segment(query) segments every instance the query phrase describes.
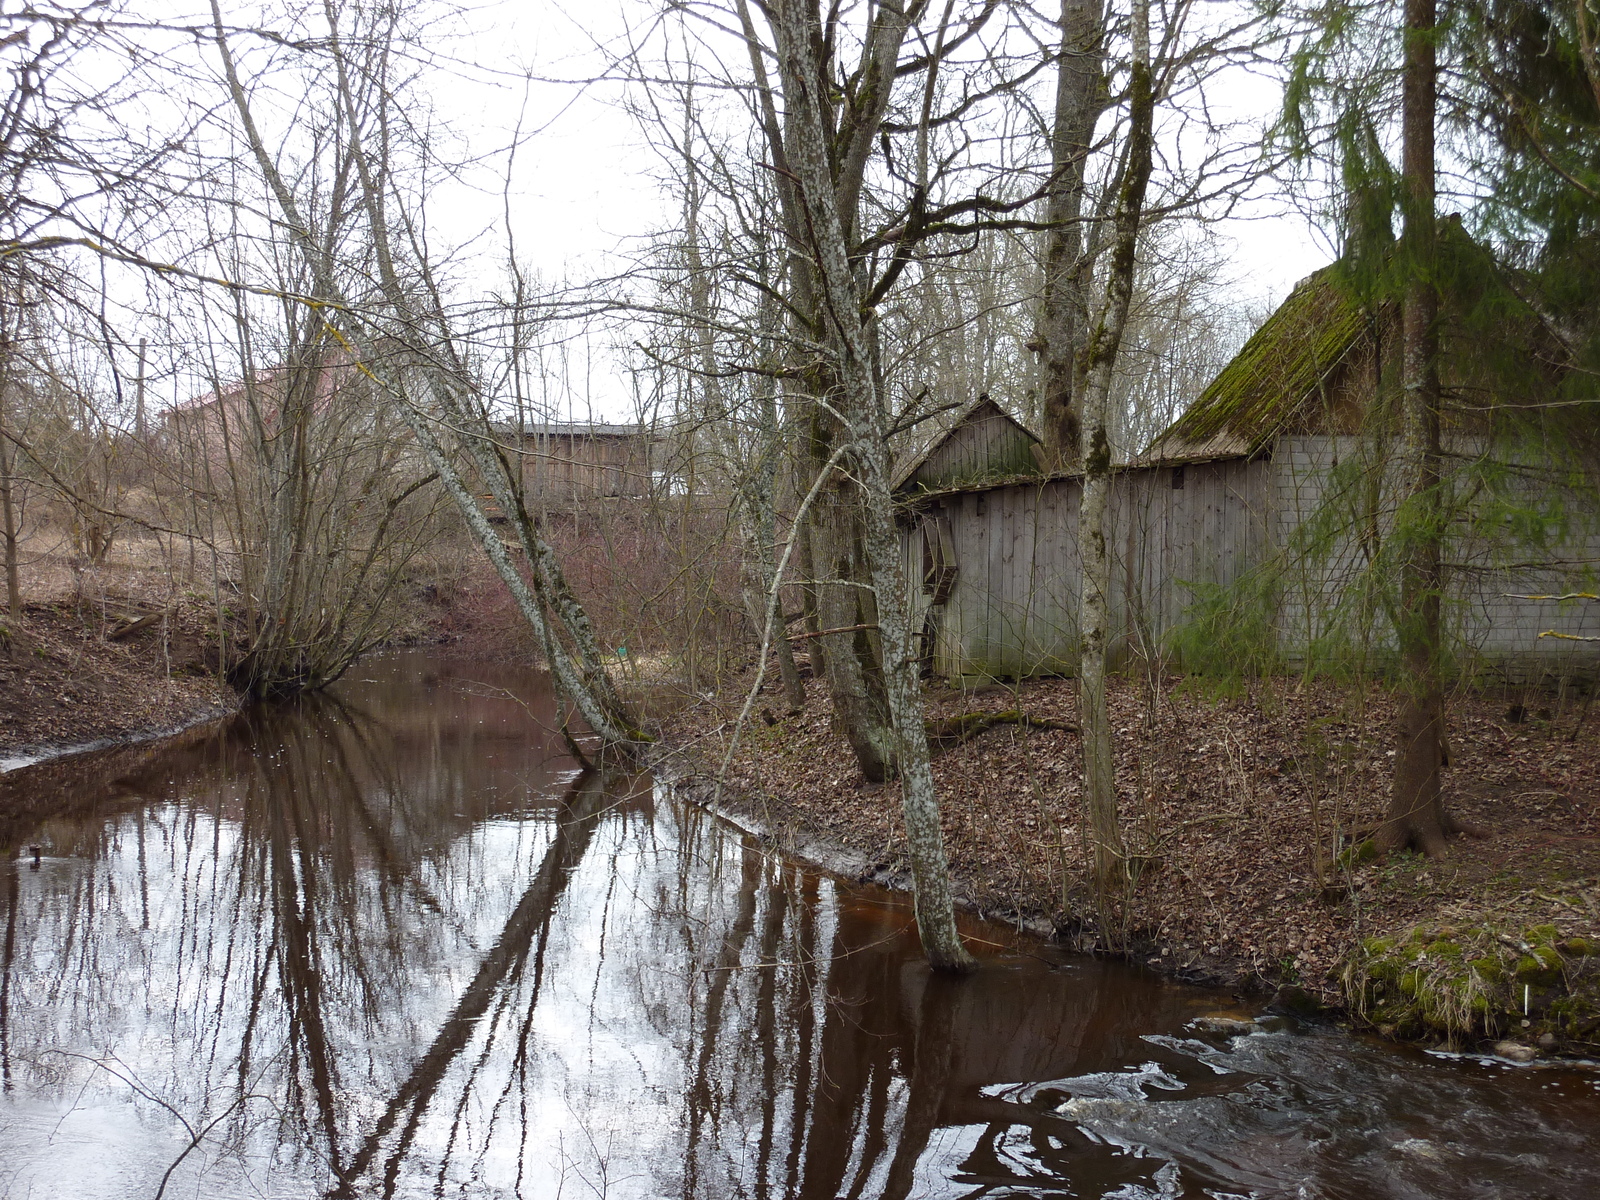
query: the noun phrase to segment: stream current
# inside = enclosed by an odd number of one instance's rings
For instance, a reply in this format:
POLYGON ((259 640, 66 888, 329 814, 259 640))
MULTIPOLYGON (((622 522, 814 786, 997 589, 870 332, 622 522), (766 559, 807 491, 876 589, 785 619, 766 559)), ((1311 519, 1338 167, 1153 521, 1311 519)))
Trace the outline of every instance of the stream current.
POLYGON ((983 968, 967 980, 937 979, 922 964, 905 898, 846 884, 776 856, 755 839, 637 779, 578 774, 561 752, 553 702, 540 675, 506 666, 410 652, 364 662, 332 695, 248 712, 170 741, 41 763, 0 777, 0 1152, 0 1196, 29 1200, 135 1197, 866 1197, 1600 1197, 1600 1073, 1586 1068, 1439 1056, 1275 1018, 1244 1034, 1205 1017, 1232 1007, 1227 994, 1176 985, 1126 965, 1065 955, 985 922, 963 922, 983 968))

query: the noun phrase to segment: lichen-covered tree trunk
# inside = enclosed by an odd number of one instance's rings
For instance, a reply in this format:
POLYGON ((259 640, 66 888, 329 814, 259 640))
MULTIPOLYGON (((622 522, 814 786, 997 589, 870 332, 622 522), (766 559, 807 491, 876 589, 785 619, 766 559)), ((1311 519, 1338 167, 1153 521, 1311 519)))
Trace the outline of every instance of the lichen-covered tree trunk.
POLYGON ((1052 165, 1051 188, 1045 206, 1050 227, 1045 244, 1041 303, 1034 345, 1041 357, 1039 408, 1043 463, 1049 470, 1063 467, 1078 455, 1080 430, 1073 394, 1074 379, 1089 320, 1089 263, 1082 219, 1086 168, 1096 123, 1104 107, 1104 0, 1062 0, 1060 57, 1051 145, 1052 165))
MULTIPOLYGON (((740 520, 740 536, 742 551, 742 566, 741 587, 747 615, 758 636, 764 627, 768 595, 778 584, 774 563, 765 552, 772 544, 772 524, 767 522, 753 529, 748 521, 740 520)), ((806 699, 805 687, 796 662, 792 642, 786 637, 781 624, 772 649, 778 661, 781 684, 791 710, 798 712, 804 708, 806 699)))
POLYGON ((1441 674, 1443 559, 1438 299, 1435 269, 1435 189, 1434 132, 1436 101, 1435 0, 1407 0, 1405 11, 1405 58, 1402 105, 1404 234, 1400 251, 1407 275, 1402 322, 1403 349, 1400 448, 1401 495, 1394 534, 1402 554, 1397 635, 1401 669, 1399 729, 1390 803, 1376 841, 1383 850, 1414 848, 1431 855, 1441 854, 1454 827, 1442 805, 1441 776, 1444 748, 1444 700, 1441 674))
MULTIPOLYGON (((816 503, 800 535, 809 631, 809 655, 814 673, 825 679, 835 720, 847 738, 865 779, 881 782, 894 770, 893 738, 872 638, 861 637, 868 579, 861 554, 858 498, 852 480, 839 478, 816 503)), ((784 282, 792 338, 796 344, 817 343, 826 338, 832 319, 812 247, 815 236, 791 161, 796 133, 793 108, 781 112, 747 0, 735 0, 749 55, 761 127, 773 162, 787 248, 784 282)), ((875 19, 872 43, 864 57, 865 70, 882 83, 863 84, 855 101, 834 125, 835 145, 855 147, 829 168, 830 191, 846 238, 854 228, 865 161, 859 147, 871 144, 887 103, 894 52, 904 34, 904 17, 885 13, 875 19)), ((786 386, 787 425, 795 435, 795 462, 813 478, 829 463, 843 435, 837 413, 829 410, 840 384, 832 363, 813 363, 786 386)), ((821 26, 816 6, 796 3, 783 10, 763 9, 775 32, 821 26)), ((807 85, 819 93, 819 104, 829 103, 822 68, 813 60, 807 85)), ((795 82, 782 62, 777 69, 785 96, 795 82)), ((802 480, 796 491, 806 492, 810 480, 802 480)))
MULTIPOLYGON (((779 0, 771 9, 791 133, 789 166, 797 182, 806 211, 821 300, 827 312, 827 348, 838 390, 825 398, 837 413, 853 457, 846 470, 858 481, 861 504, 862 545, 874 598, 885 704, 893 732, 919 932, 926 957, 936 970, 963 971, 974 965, 956 929, 953 901, 920 695, 920 675, 892 490, 886 412, 872 363, 868 321, 849 260, 849 241, 841 210, 854 211, 835 191, 817 53, 819 14, 802 0, 779 0)), ((898 47, 905 34, 905 13, 886 6, 875 17, 870 69, 862 87, 888 88, 898 47)))
POLYGON ((837 723, 850 745, 865 780, 882 783, 894 773, 896 754, 882 667, 875 649, 883 640, 867 627, 876 623, 877 616, 868 587, 872 585, 861 523, 864 495, 855 483, 841 479, 832 482, 812 511, 809 527, 819 638, 822 665, 837 723))
POLYGON ((970 969, 973 961, 961 942, 954 923, 953 900, 920 691, 920 671, 891 488, 891 464, 880 408, 874 401, 853 425, 860 451, 859 468, 863 484, 866 554, 871 571, 882 649, 884 694, 894 733, 919 932, 929 963, 937 969, 959 971, 970 969))
POLYGON ((1110 569, 1106 532, 1110 477, 1105 406, 1091 401, 1085 405, 1082 431, 1086 442, 1078 538, 1083 565, 1079 613, 1081 643, 1078 676, 1079 714, 1083 760, 1083 785, 1093 843, 1094 873, 1098 888, 1111 889, 1123 874, 1124 851, 1116 800, 1114 751, 1110 732, 1106 674, 1110 619, 1109 606, 1110 569))
POLYGON ((1085 797, 1094 844, 1095 878, 1103 895, 1126 877, 1124 849, 1117 812, 1114 757, 1109 722, 1106 681, 1110 620, 1110 566, 1106 522, 1111 483, 1111 452, 1108 433, 1110 399, 1116 365, 1131 303, 1138 241, 1152 164, 1154 96, 1150 64, 1148 0, 1134 0, 1131 25, 1130 102, 1127 157, 1113 212, 1113 244, 1099 316, 1080 358, 1079 392, 1083 398, 1079 448, 1083 472, 1078 542, 1081 558, 1079 698, 1085 797))

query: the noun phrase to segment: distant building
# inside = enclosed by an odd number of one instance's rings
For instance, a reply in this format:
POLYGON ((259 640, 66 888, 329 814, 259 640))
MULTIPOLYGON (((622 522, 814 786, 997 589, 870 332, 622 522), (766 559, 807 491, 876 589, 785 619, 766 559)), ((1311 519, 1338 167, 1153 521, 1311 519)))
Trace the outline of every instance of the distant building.
MULTIPOLYGON (((217 475, 234 466, 250 437, 273 437, 281 422, 286 390, 293 381, 310 390, 310 409, 317 419, 337 413, 344 422, 353 404, 388 437, 409 445, 412 436, 388 403, 378 402, 371 380, 338 352, 296 374, 283 366, 257 371, 246 381, 238 381, 180 404, 161 415, 160 437, 175 448, 180 447, 217 475)), ((549 422, 519 425, 498 422, 492 432, 504 448, 519 458, 529 503, 547 505, 605 497, 645 497, 651 493, 655 438, 644 425, 589 422, 549 422)))
POLYGON ((160 442, 219 479, 251 462, 247 447, 279 435, 286 409, 307 413, 313 425, 334 416, 346 430, 352 425, 348 415, 356 412, 369 428, 382 425, 371 382, 354 367, 345 353, 335 352, 309 358, 295 367, 280 365, 251 372, 248 376, 173 406, 162 413, 155 433, 160 442))
POLYGON ((645 497, 651 494, 654 438, 643 424, 613 424, 589 422, 573 422, 500 427, 520 447, 523 477, 530 502, 547 504, 606 497, 645 497))

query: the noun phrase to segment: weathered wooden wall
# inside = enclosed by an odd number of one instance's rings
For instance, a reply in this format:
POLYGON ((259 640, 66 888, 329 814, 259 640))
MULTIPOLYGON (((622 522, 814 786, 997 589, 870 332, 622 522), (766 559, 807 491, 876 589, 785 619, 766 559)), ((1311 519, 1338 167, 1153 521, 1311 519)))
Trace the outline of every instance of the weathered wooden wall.
MULTIPOLYGON (((1305 649, 1341 622, 1347 636, 1367 637, 1375 651, 1385 648, 1389 621, 1380 605, 1366 614, 1342 604, 1389 524, 1381 504, 1354 487, 1343 505, 1324 510, 1335 465, 1360 451, 1355 438, 1284 437, 1269 456, 1131 469, 1115 476, 1111 506, 1113 660, 1155 650, 1189 617, 1196 583, 1230 585, 1253 567, 1273 562, 1279 651, 1292 663, 1304 662, 1305 649), (1321 511, 1329 524, 1325 535, 1307 548, 1301 522, 1321 511)), ((957 572, 948 600, 932 613, 934 671, 948 677, 1011 677, 1072 672, 1077 654, 1077 607, 1082 569, 1076 546, 1080 481, 1060 477, 1036 483, 951 491, 921 506, 922 521, 945 520, 957 572)), ((1578 566, 1540 571, 1514 567, 1526 548, 1457 539, 1449 553, 1454 569, 1447 612, 1460 671, 1518 679, 1547 674, 1592 673, 1600 650, 1595 644, 1537 636, 1547 630, 1578 636, 1600 636, 1600 602, 1558 604, 1514 599, 1509 593, 1566 592, 1582 584, 1584 562, 1600 564, 1600 530, 1580 526, 1556 555, 1578 566)), ((926 573, 921 525, 906 533, 907 578, 920 581, 926 573)), ((931 598, 914 586, 918 622, 927 621, 931 598)))
MULTIPOLYGON (((954 590, 935 618, 934 668, 940 675, 1009 677, 1072 672, 1078 651, 1077 605, 1082 571, 1077 546, 1079 480, 1058 478, 1042 482, 947 494, 925 510, 928 518, 947 520, 958 570, 954 590)), ((1191 597, 1186 582, 1229 583, 1263 554, 1268 532, 1268 463, 1238 459, 1185 466, 1127 471, 1115 476, 1111 506, 1113 656, 1116 661, 1153 646, 1180 620, 1191 597)), ((921 531, 907 535, 909 578, 922 578, 921 531)), ((927 619, 928 597, 918 596, 918 620, 927 619)))
POLYGON ((977 407, 927 454, 908 480, 909 486, 932 491, 1032 473, 1039 469, 1032 450, 1037 441, 990 401, 977 407))
MULTIPOLYGON (((1300 664, 1314 639, 1343 631, 1345 638, 1364 638, 1375 653, 1392 646, 1391 626, 1381 609, 1352 629, 1350 599, 1372 551, 1392 527, 1395 490, 1392 478, 1379 478, 1362 463, 1363 444, 1355 437, 1282 437, 1274 445, 1272 464, 1274 505, 1273 538, 1282 566, 1277 618, 1282 654, 1300 664), (1306 546, 1301 514, 1324 513, 1329 524, 1315 546, 1306 546)), ((1448 576, 1445 612, 1456 669, 1466 675, 1499 677, 1516 683, 1546 675, 1592 675, 1600 656, 1600 645, 1539 635, 1548 631, 1575 637, 1600 637, 1600 603, 1580 600, 1558 603, 1520 599, 1522 595, 1593 591, 1592 577, 1600 562, 1600 514, 1577 513, 1557 546, 1540 548, 1505 537, 1471 537, 1459 529, 1447 547, 1448 576)), ((1541 488, 1538 470, 1529 469, 1524 487, 1541 488)), ((1475 456, 1482 447, 1466 446, 1462 453, 1475 456)))
POLYGON ((527 432, 523 440, 523 471, 530 495, 546 503, 598 497, 644 497, 651 492, 651 459, 649 434, 642 429, 619 432, 609 429, 594 430, 581 426, 564 428, 559 426, 527 432))

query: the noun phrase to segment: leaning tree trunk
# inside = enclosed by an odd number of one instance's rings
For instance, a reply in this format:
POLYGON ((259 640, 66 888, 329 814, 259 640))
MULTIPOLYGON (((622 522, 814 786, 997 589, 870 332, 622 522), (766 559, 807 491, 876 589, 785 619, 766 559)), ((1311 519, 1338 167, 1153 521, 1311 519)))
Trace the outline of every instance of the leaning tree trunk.
POLYGON ((1041 304, 1034 346, 1041 358, 1039 409, 1044 465, 1048 470, 1063 467, 1079 453, 1080 419, 1073 398, 1074 379, 1088 324, 1089 263, 1082 222, 1086 167, 1096 123, 1105 105, 1103 0, 1062 0, 1060 56, 1052 137, 1052 176, 1045 214, 1050 225, 1045 244, 1041 304))
MULTIPOLYGON (((250 100, 239 78, 217 1, 210 3, 214 35, 228 91, 252 157, 280 209, 289 238, 313 283, 318 309, 327 329, 352 353, 361 369, 398 401, 398 411, 543 648, 558 689, 604 742, 627 751, 648 739, 616 693, 604 669, 587 616, 566 585, 553 552, 534 527, 522 503, 520 483, 513 484, 489 444, 464 432, 467 407, 457 396, 467 375, 440 366, 439 352, 453 365, 456 350, 436 295, 425 296, 420 313, 396 267, 386 208, 386 162, 370 160, 362 136, 366 98, 355 95, 355 81, 367 77, 349 69, 340 30, 330 28, 330 41, 360 209, 366 221, 389 319, 409 338, 432 332, 435 344, 418 349, 401 337, 381 355, 373 353, 374 326, 341 291, 332 254, 313 237, 297 196, 278 169, 256 125, 250 100), (492 525, 457 462, 435 435, 440 420, 464 431, 459 441, 474 459, 506 515, 516 517, 516 531, 532 568, 525 577, 492 525), (577 664, 558 636, 558 626, 574 642, 577 664)), ((422 284, 431 285, 426 260, 408 264, 421 269, 422 284)))
POLYGON ((1132 12, 1133 57, 1130 66, 1130 105, 1127 158, 1113 213, 1113 244, 1099 320, 1088 337, 1080 363, 1082 410, 1079 450, 1083 471, 1079 531, 1082 578, 1079 612, 1081 647, 1079 670, 1079 709, 1084 765, 1084 790, 1094 844, 1095 879, 1103 896, 1125 877, 1125 854, 1116 805, 1114 760, 1106 688, 1107 655, 1110 626, 1109 598, 1111 577, 1107 533, 1107 513, 1112 477, 1108 429, 1111 388, 1130 305, 1145 197, 1152 168, 1154 95, 1150 65, 1148 0, 1135 0, 1132 12))
POLYGON ((1405 226, 1401 252, 1407 275, 1403 312, 1403 382, 1400 459, 1402 493, 1394 533, 1402 555, 1397 636, 1401 670, 1399 734, 1389 807, 1377 838, 1381 850, 1414 848, 1432 856, 1440 855, 1454 826, 1442 805, 1441 778, 1444 750, 1444 704, 1441 671, 1443 586, 1439 348, 1437 322, 1434 131, 1436 103, 1435 0, 1406 0, 1402 128, 1405 226))
POLYGON ((879 617, 868 590, 871 580, 861 523, 864 494, 858 482, 835 477, 814 509, 808 524, 819 637, 813 637, 837 723, 849 743, 863 777, 873 783, 886 781, 895 771, 895 741, 879 652, 882 642, 879 617))

